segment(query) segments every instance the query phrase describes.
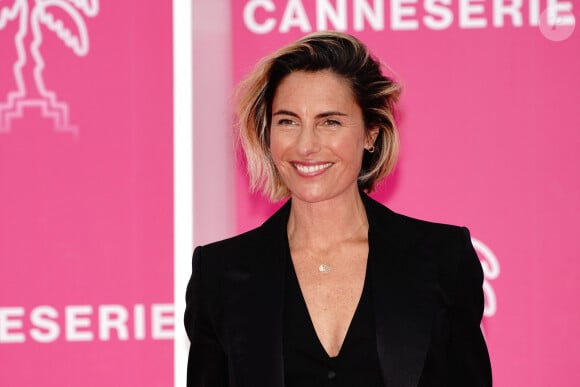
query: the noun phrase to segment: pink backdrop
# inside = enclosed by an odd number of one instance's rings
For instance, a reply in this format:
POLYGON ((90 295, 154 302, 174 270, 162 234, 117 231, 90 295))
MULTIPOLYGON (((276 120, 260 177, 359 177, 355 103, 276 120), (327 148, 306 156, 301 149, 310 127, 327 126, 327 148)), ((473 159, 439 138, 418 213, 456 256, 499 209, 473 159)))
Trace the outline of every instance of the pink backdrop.
MULTIPOLYGON (((486 274, 487 315, 483 324, 491 354, 495 386, 574 386, 580 378, 580 344, 578 340, 580 281, 580 267, 576 244, 580 221, 580 155, 580 114, 580 30, 573 31, 580 4, 570 1, 457 1, 290 1, 253 0, 231 2, 233 11, 233 69, 236 82, 251 69, 257 59, 306 33, 320 29, 343 29, 359 37, 397 73, 404 86, 401 108, 401 158, 396 171, 373 196, 396 211, 420 218, 469 226, 486 274)), ((247 195, 246 176, 240 167, 238 174, 238 230, 246 230, 262 222, 276 208, 257 195, 247 195)))
POLYGON ((33 0, 0 1, 0 249, 0 386, 168 386, 173 384, 173 239, 171 2, 122 1, 99 4, 96 0, 83 2, 53 1, 49 7, 33 0))
MULTIPOLYGON (((0 386, 104 386, 115 385, 168 386, 173 384, 173 342, 173 289, 172 69, 171 2, 136 2, 58 1, 0 0, 0 345, 0 386)), ((580 31, 574 29, 580 6, 576 1, 540 0, 517 1, 449 0, 250 0, 231 1, 232 43, 232 74, 236 83, 260 57, 312 30, 342 28, 362 38, 398 75, 404 86, 401 123, 402 155, 396 171, 373 196, 395 210, 421 218, 470 226, 486 275, 487 316, 483 324, 491 352, 496 386, 573 386, 580 377, 578 330, 580 314, 576 299, 580 295, 578 254, 574 243, 580 226, 579 117, 580 85, 580 31)), ((257 195, 248 195, 245 174, 237 170, 237 231, 256 226, 276 208, 257 195)), ((214 106, 196 105, 199 115, 210 114, 196 130, 196 137, 215 147, 232 132, 228 124, 217 122, 211 114, 229 122, 226 96, 214 106)), ((196 96, 214 98, 227 76, 215 70, 219 42, 198 35, 197 58, 210 70, 196 96)), ((208 226, 204 215, 196 220, 198 241, 209 239, 208 228, 228 230, 229 192, 215 193, 211 183, 200 197, 224 211, 223 225, 208 226)), ((197 172, 211 182, 225 174, 208 172, 208 165, 229 165, 232 152, 196 152, 197 172)), ((230 20, 219 18, 203 20, 207 35, 221 33, 230 20)), ((214 10, 229 0, 211 1, 214 10)))

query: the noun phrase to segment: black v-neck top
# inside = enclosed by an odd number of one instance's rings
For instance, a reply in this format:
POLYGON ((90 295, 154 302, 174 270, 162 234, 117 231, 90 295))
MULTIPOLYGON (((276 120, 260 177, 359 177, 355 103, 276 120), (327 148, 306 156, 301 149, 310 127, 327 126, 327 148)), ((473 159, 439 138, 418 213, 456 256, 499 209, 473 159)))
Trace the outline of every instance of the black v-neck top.
POLYGON ((291 258, 288 253, 287 262, 284 311, 284 331, 283 344, 285 387, 316 387, 329 386, 352 387, 384 387, 377 352, 376 334, 373 307, 372 292, 370 284, 371 264, 371 259, 369 255, 362 294, 338 356, 334 357, 329 357, 318 338, 304 300, 291 258))

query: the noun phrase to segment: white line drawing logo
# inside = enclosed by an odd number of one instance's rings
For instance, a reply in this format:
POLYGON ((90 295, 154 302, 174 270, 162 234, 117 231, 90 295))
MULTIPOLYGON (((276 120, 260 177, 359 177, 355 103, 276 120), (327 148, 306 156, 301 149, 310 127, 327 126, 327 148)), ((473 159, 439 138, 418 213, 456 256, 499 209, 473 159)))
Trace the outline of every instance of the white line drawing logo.
POLYGON ((18 30, 14 39, 17 53, 17 59, 13 66, 13 72, 16 85, 16 90, 8 92, 6 101, 0 103, 0 133, 10 131, 12 120, 24 117, 24 108, 39 108, 43 116, 53 120, 55 130, 76 133, 77 128, 69 123, 69 107, 66 102, 58 100, 55 92, 46 88, 43 77, 43 72, 45 65, 40 49, 43 39, 41 26, 55 33, 60 40, 78 56, 85 56, 89 51, 89 42, 87 30, 82 14, 92 18, 99 13, 99 0, 14 0, 11 6, 1 4, 6 2, 0 0, 0 31, 9 21, 18 20, 18 30), (77 30, 71 32, 71 26, 77 30))
POLYGON ((497 308, 497 301, 495 292, 492 286, 491 282, 499 277, 500 271, 500 265, 498 259, 490 248, 482 242, 475 238, 471 238, 472 243, 480 259, 484 276, 483 289, 485 299, 484 316, 489 317, 495 315, 497 308))

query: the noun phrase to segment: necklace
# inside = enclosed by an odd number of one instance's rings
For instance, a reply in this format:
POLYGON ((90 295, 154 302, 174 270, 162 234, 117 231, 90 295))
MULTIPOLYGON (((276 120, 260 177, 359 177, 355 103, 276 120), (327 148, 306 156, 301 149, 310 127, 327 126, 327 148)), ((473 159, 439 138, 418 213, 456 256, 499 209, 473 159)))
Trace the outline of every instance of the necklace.
MULTIPOLYGON (((326 263, 321 263, 318 267, 318 269, 319 273, 324 274, 328 274, 332 271, 332 267, 330 264, 326 263)), ((362 222, 348 238, 345 238, 345 240, 355 240, 359 230, 360 229, 367 223, 363 222, 362 222)), ((292 239, 293 233, 289 231, 288 232, 288 236, 289 244, 292 245, 292 239)), ((314 257, 309 257, 310 260, 314 257)), ((329 255, 327 254, 321 254, 324 255, 329 255)), ((308 256, 311 254, 307 254, 308 256)))

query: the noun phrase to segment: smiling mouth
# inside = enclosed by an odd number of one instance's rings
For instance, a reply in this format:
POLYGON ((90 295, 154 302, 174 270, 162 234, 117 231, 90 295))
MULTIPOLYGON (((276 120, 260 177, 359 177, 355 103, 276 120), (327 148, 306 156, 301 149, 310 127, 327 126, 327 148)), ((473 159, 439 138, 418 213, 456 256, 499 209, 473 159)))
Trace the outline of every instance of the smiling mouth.
POLYGON ((322 171, 332 166, 334 164, 330 162, 326 163, 313 165, 307 165, 296 163, 292 163, 292 164, 300 173, 305 174, 314 174, 322 171))

